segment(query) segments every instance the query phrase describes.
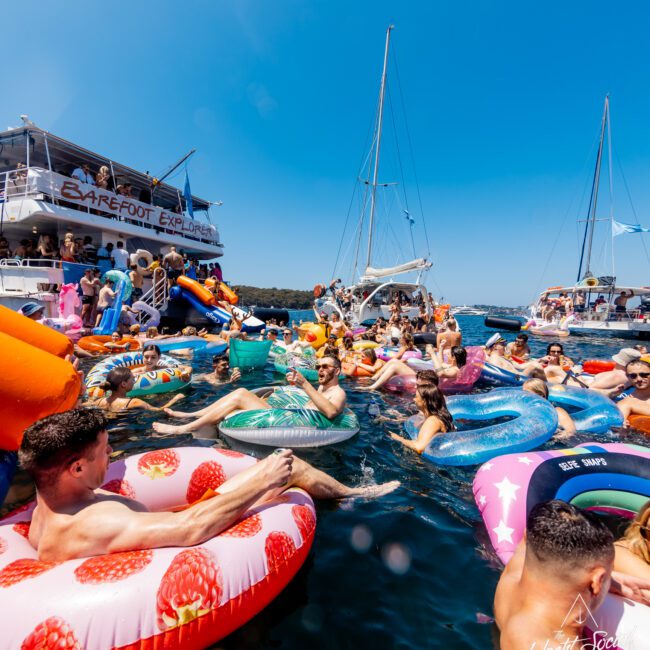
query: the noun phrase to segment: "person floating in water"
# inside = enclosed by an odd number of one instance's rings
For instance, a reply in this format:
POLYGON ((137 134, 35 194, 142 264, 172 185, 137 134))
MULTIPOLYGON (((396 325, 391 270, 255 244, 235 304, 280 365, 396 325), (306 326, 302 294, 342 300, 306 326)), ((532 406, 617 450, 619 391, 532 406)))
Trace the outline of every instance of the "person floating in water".
POLYGON ((129 498, 99 489, 104 482, 112 450, 108 440, 106 417, 97 409, 81 408, 46 417, 26 429, 18 456, 23 467, 34 479, 36 486, 36 507, 33 513, 28 538, 41 561, 61 562, 72 559, 134 550, 178 546, 193 546, 204 542, 228 528, 253 506, 269 501, 290 487, 300 487, 318 499, 339 499, 353 497, 378 497, 393 491, 401 484, 397 481, 373 486, 349 487, 294 456, 290 449, 279 450, 220 485, 218 494, 179 512, 149 512, 143 504, 129 498))

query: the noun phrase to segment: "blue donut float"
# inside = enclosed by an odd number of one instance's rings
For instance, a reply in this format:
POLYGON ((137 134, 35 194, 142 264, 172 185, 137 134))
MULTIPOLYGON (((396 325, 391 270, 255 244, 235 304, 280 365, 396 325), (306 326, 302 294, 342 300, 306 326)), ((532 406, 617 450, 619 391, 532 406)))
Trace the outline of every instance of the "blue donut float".
MULTIPOLYGON (((437 464, 460 466, 477 465, 502 454, 528 451, 541 445, 550 439, 557 430, 558 416, 552 404, 539 396, 513 389, 480 394, 451 396, 447 400, 447 406, 454 420, 466 420, 477 422, 507 417, 515 417, 509 421, 469 430, 457 431, 436 435, 423 452, 423 456, 437 464)), ((416 439, 422 420, 422 416, 415 416, 405 421, 405 431, 412 439, 416 439)))
POLYGON ((479 379, 480 383, 485 386, 517 386, 524 382, 526 378, 514 373, 498 367, 488 362, 485 362, 479 379))
POLYGON ((549 400, 554 406, 565 407, 579 410, 570 412, 570 416, 574 422, 576 429, 579 433, 586 433, 601 434, 607 432, 613 427, 621 427, 624 420, 622 414, 611 399, 602 394, 595 391, 578 387, 559 385, 549 385, 549 400))

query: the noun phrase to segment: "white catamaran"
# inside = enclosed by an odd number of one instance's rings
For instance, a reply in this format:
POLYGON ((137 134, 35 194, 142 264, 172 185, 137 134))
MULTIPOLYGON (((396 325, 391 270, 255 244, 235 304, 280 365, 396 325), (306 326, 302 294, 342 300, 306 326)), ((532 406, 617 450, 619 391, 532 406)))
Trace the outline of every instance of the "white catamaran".
MULTIPOLYGON (((618 223, 613 216, 611 129, 609 115, 609 95, 605 99, 601 124, 599 145, 579 263, 576 283, 551 287, 543 291, 531 307, 531 316, 538 324, 552 322, 568 329, 571 334, 578 333, 597 335, 609 334, 626 337, 635 336, 650 338, 650 286, 621 286, 614 275, 614 240, 618 228, 626 227, 626 232, 644 232, 641 227, 618 223), (592 264, 592 253, 597 222, 605 222, 609 228, 612 252, 612 271, 610 275, 595 276, 592 264), (606 219, 597 218, 598 196, 605 144, 607 140, 609 175, 610 212, 606 219), (558 304, 562 301, 566 302, 568 297, 573 304, 572 313, 568 315, 558 304), (562 316, 563 324, 557 321, 562 316)), ((648 269, 645 265, 644 276, 648 269)))
MULTIPOLYGON (((354 324, 374 321, 379 317, 390 318, 390 305, 399 297, 401 304, 401 313, 412 318, 417 316, 420 304, 425 304, 428 314, 433 314, 434 308, 426 288, 422 283, 424 275, 433 264, 425 257, 416 257, 400 264, 394 258, 392 266, 381 268, 373 267, 373 251, 376 246, 378 206, 378 189, 392 188, 398 184, 379 181, 380 156, 382 140, 382 131, 387 84, 387 71, 392 25, 387 28, 383 65, 373 141, 365 166, 365 178, 360 179, 364 187, 361 212, 355 237, 349 243, 355 243, 356 250, 352 273, 352 281, 339 296, 327 294, 324 285, 319 285, 321 291, 316 291, 316 308, 329 315, 335 311, 354 324), (364 270, 359 274, 360 242, 367 221, 367 246, 364 270), (408 273, 415 274, 415 281, 395 281, 394 278, 408 273)), ((414 222, 407 208, 403 209, 410 231, 414 254, 415 250, 412 230, 414 222)))

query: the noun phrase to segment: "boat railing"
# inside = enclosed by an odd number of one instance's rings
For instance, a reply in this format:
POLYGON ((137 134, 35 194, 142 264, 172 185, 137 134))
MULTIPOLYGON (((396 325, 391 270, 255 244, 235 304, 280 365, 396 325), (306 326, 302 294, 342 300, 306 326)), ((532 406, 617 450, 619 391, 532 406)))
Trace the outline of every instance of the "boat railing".
POLYGON ((64 272, 60 261, 56 260, 28 259, 0 259, 0 292, 10 294, 15 293, 27 295, 48 292, 64 282, 64 272))
MULTIPOLYGON (((169 299, 169 285, 166 272, 162 267, 158 267, 153 272, 151 288, 140 297, 139 301, 144 302, 159 311, 166 309, 169 299)), ((145 327, 151 319, 152 315, 143 310, 139 312, 137 319, 140 325, 145 327)))
POLYGON ((221 246, 217 229, 212 225, 167 211, 163 208, 112 192, 47 170, 34 167, 28 168, 24 167, 0 173, 0 206, 2 213, 0 220, 7 221, 7 209, 4 204, 12 201, 28 199, 40 200, 58 206, 79 211, 115 221, 119 221, 151 230, 157 233, 165 233, 208 244, 221 246))

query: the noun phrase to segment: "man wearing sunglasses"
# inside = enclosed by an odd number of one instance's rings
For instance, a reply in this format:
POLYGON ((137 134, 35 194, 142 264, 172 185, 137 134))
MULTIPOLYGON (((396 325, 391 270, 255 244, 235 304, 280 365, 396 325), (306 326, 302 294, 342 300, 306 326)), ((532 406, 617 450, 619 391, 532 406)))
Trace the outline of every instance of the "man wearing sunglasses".
MULTIPOLYGON (((173 434, 194 433, 208 429, 214 430, 221 421, 234 411, 244 410, 267 409, 271 408, 265 399, 244 388, 238 388, 205 408, 194 412, 184 412, 164 409, 166 414, 172 417, 192 419, 189 423, 179 426, 169 425, 158 422, 153 423, 154 430, 163 434, 173 434)), ((326 356, 319 360, 316 367, 318 371, 318 389, 314 388, 297 369, 292 368, 286 376, 289 381, 305 391, 311 400, 304 407, 320 411, 327 419, 334 419, 345 410, 346 394, 337 382, 341 366, 338 357, 326 356)))
POLYGON ((617 403, 617 406, 623 414, 627 427, 629 416, 633 414, 637 415, 650 416, 650 363, 640 359, 627 363, 626 370, 627 378, 634 388, 634 391, 627 397, 617 403))
POLYGON ((626 373, 626 367, 641 358, 641 352, 633 348, 623 348, 616 354, 612 355, 611 359, 615 362, 615 366, 613 370, 604 372, 597 374, 589 385, 590 389, 603 393, 609 397, 613 397, 631 385, 632 385, 626 373))

